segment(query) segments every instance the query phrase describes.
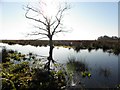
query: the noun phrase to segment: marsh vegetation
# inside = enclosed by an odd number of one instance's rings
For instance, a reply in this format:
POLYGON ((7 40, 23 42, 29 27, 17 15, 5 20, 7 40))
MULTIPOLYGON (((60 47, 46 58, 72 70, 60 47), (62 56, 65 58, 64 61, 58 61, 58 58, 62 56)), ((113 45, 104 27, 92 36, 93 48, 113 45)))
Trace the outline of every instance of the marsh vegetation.
MULTIPOLYGON (((61 46, 69 48, 73 48, 76 52, 78 52, 83 49, 88 49, 89 51, 90 53, 90 51, 96 49, 94 50, 102 49, 104 52, 113 53, 116 55, 119 55, 120 51, 120 43, 118 39, 113 40, 109 40, 108 39, 106 40, 105 40, 101 39, 103 40, 97 39, 99 40, 53 40, 53 46, 61 46)), ((2 43, 8 43, 10 45, 18 44, 23 45, 28 45, 37 46, 35 47, 40 46, 47 46, 49 45, 49 41, 47 40, 2 40, 2 43)))
POLYGON ((109 49, 105 51, 101 49, 94 49, 88 48, 90 49, 83 48, 79 48, 79 45, 76 45, 77 48, 75 50, 75 46, 72 46, 73 42, 70 46, 64 45, 54 46, 53 55, 53 57, 55 61, 55 63, 51 63, 50 72, 47 71, 46 65, 49 54, 48 55, 49 48, 47 45, 41 46, 37 46, 25 45, 11 44, 13 45, 3 44, 2 42, 1 47, 6 47, 6 49, 2 49, 2 58, 1 69, 2 67, 3 71, 1 74, 3 78, 2 83, 3 81, 3 90, 7 89, 7 87, 10 88, 15 88, 19 90, 18 88, 24 89, 23 88, 29 89, 28 90, 32 88, 38 90, 43 90, 41 89, 48 90, 48 88, 50 88, 56 90, 67 89, 69 90, 77 88, 85 89, 86 88, 116 88, 118 84, 118 78, 117 80, 118 70, 118 56, 112 52, 107 53, 109 49), (25 72, 29 72, 30 73, 25 73, 25 72), (96 85, 93 84, 96 83, 96 85))

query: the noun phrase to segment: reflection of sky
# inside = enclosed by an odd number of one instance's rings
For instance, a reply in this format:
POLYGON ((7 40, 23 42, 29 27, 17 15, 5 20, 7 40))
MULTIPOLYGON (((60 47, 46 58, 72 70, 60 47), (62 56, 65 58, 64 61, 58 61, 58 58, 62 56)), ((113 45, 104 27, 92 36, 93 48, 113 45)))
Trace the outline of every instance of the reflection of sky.
MULTIPOLYGON (((53 51, 53 54, 54 60, 57 60, 57 62, 63 63, 63 64, 67 62, 69 57, 75 57, 77 61, 78 60, 81 61, 81 60, 87 64, 92 75, 91 79, 86 78, 85 80, 87 81, 86 84, 88 84, 88 87, 94 87, 90 85, 94 84, 93 85, 96 83, 96 87, 100 85, 107 85, 111 87, 115 86, 118 82, 118 56, 116 56, 112 54, 111 53, 110 57, 108 53, 103 53, 103 51, 101 50, 96 50, 98 51, 92 50, 89 54, 88 50, 80 50, 79 54, 78 52, 77 54, 71 47, 70 51, 68 48, 58 47, 60 48, 55 47, 53 51), (108 78, 104 77, 104 76, 99 74, 99 73, 101 69, 105 69, 110 70, 110 76, 109 74, 108 78)), ((5 46, 8 48, 6 49, 18 50, 19 52, 26 53, 26 54, 30 52, 34 52, 32 53, 40 55, 44 56, 48 56, 48 53, 49 47, 36 47, 28 45, 24 46, 18 45, 12 45, 12 46, 5 44, 0 44, 0 46, 5 46)))
MULTIPOLYGON (((61 34, 57 36, 54 37, 54 39, 93 39, 98 39, 96 38, 102 35, 106 35, 113 36, 118 35, 118 20, 118 3, 116 2, 73 2, 75 3, 71 3, 71 8, 67 13, 64 19, 64 24, 67 28, 71 30, 72 27, 72 33, 61 34)), ((27 20, 24 15, 25 14, 25 10, 23 10, 23 5, 25 5, 28 3, 24 2, 1 2, 0 5, 0 17, 2 17, 2 20, 0 20, 0 24, 2 27, 2 29, 0 29, 0 39, 14 39, 25 38, 26 32, 31 32, 29 31, 33 30, 33 26, 31 25, 31 21, 27 20)))

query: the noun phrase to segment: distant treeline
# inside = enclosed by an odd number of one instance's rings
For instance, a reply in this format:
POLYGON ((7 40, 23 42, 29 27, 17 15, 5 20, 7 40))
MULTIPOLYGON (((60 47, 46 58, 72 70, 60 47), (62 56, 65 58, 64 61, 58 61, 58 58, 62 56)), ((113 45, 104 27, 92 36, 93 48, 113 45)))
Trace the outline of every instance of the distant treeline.
MULTIPOLYGON (((73 46, 77 44, 84 45, 89 45, 97 43, 99 44, 104 43, 113 45, 111 44, 119 44, 119 42, 120 38, 119 38, 115 36, 110 37, 105 35, 103 36, 98 37, 98 39, 96 40, 53 40, 55 46, 64 45, 68 45, 66 46, 70 45, 69 46, 73 45, 73 46)), ((3 44, 4 43, 8 43, 10 45, 15 44, 26 45, 41 46, 45 46, 49 44, 49 41, 47 40, 1 40, 3 44)))
MULTIPOLYGON (((94 49, 98 50, 96 49, 103 49, 104 51, 108 50, 112 50, 109 52, 114 52, 115 54, 119 54, 120 52, 120 43, 119 41, 120 39, 117 37, 112 36, 114 37, 102 36, 100 38, 99 36, 97 40, 53 40, 54 46, 69 46, 73 48, 77 51, 79 51, 81 49, 87 49, 89 50, 94 49)), ((16 44, 25 45, 40 46, 45 46, 49 45, 49 41, 47 40, 2 40, 2 43, 6 43, 10 45, 16 44)))
MULTIPOLYGON (((54 44, 54 46, 79 46, 80 48, 95 47, 102 48, 103 46, 111 48, 115 47, 120 45, 120 42, 119 44, 118 40, 53 40, 54 44)), ((8 43, 10 45, 16 44, 25 45, 42 46, 46 46, 49 45, 49 41, 47 40, 2 40, 2 43, 8 43)))
MULTIPOLYGON (((49 41, 47 40, 2 40, 2 43, 8 43, 9 45, 18 44, 23 45, 27 45, 40 46, 45 46, 49 45, 49 41)), ((54 44, 54 46, 75 46, 79 44, 81 45, 88 44, 88 45, 92 43, 96 42, 96 40, 53 40, 54 44)))
POLYGON ((106 35, 98 37, 97 41, 98 40, 120 40, 120 37, 114 36, 110 37, 106 35))
MULTIPOLYGON (((101 47, 103 45, 111 47, 118 45, 117 46, 120 44, 119 42, 119 38, 115 37, 116 36, 110 37, 109 37, 105 35, 106 36, 101 36, 97 38, 99 39, 95 40, 53 40, 54 46, 77 46, 86 47, 90 46, 88 47, 93 46, 91 47, 97 46, 101 47)), ((10 45, 16 44, 25 45, 42 46, 46 46, 49 45, 49 41, 47 40, 2 40, 2 43, 8 43, 10 45)))

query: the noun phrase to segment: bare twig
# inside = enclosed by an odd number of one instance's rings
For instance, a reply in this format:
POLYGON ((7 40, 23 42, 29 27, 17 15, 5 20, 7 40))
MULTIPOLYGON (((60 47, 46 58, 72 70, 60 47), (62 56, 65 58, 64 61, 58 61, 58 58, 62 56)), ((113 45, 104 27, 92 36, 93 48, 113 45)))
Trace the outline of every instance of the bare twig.
POLYGON ((48 32, 48 30, 38 26, 33 25, 34 27, 46 32, 48 32))
POLYGON ((29 7, 25 14, 25 17, 32 20, 39 22, 46 26, 47 24, 39 19, 39 20, 32 17, 28 16, 28 12, 30 11, 29 7))

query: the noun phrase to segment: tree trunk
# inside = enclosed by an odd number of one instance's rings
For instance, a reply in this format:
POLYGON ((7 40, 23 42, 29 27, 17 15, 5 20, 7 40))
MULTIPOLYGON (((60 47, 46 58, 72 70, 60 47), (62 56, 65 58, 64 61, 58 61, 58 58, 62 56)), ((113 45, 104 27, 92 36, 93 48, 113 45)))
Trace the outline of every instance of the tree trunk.
POLYGON ((54 62, 53 57, 53 44, 52 35, 49 39, 49 45, 50 47, 49 51, 48 64, 48 71, 50 71, 50 65, 51 61, 54 62))

